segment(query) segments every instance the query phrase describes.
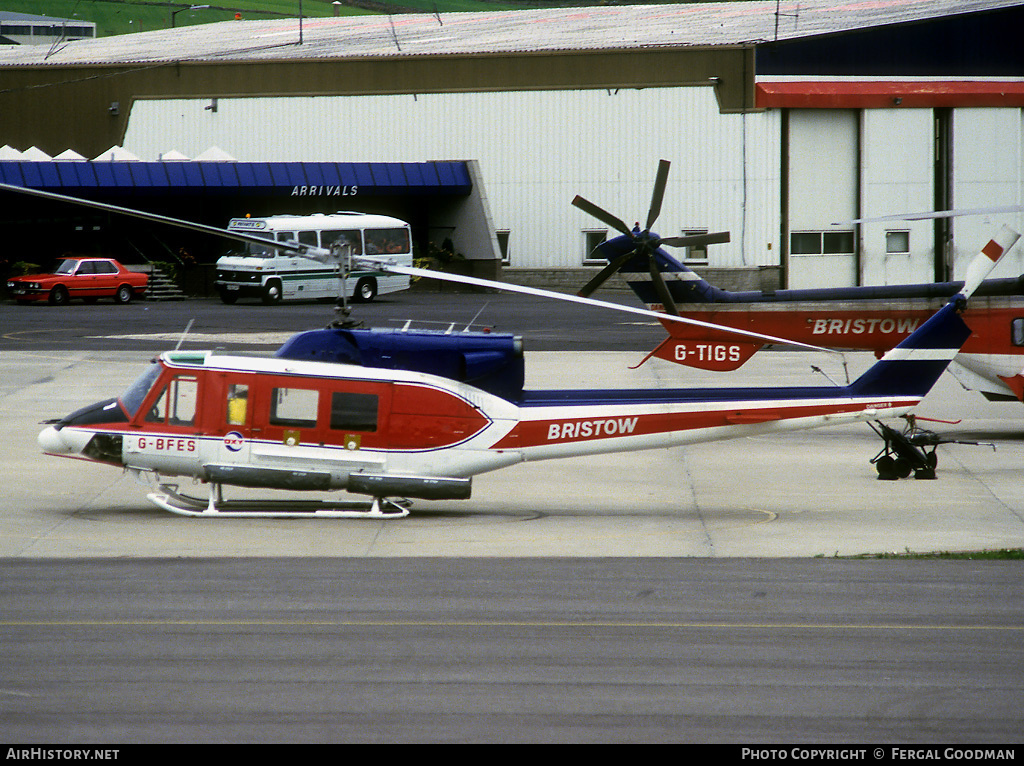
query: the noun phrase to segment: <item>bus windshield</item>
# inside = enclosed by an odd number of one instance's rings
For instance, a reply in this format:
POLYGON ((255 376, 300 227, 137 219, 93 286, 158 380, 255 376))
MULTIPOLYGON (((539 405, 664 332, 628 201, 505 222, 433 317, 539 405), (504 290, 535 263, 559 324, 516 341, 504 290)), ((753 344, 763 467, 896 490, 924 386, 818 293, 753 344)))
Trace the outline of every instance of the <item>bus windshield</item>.
MULTIPOLYGON (((277 253, 274 248, 258 243, 250 243, 245 243, 243 254, 248 257, 272 257, 277 253)), ((270 240, 274 239, 272 233, 256 232, 250 232, 255 236, 270 240)))

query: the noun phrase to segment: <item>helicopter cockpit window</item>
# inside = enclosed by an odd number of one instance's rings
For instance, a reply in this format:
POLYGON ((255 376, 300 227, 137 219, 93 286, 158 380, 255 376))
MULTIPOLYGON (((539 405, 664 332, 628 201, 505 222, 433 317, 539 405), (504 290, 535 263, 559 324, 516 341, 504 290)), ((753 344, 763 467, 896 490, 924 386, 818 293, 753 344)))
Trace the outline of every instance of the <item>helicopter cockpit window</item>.
POLYGON ((321 246, 325 248, 330 248, 336 244, 351 246, 351 255, 362 255, 362 241, 360 231, 356 230, 326 230, 321 233, 321 246))
POLYGON ((145 418, 147 422, 160 423, 175 426, 190 426, 194 424, 198 397, 198 378, 180 376, 174 378, 165 386, 158 399, 147 414, 145 418))
POLYGON ((121 404, 130 417, 134 417, 154 383, 160 375, 162 368, 154 362, 120 397, 121 404))
POLYGON ((375 432, 378 424, 378 412, 379 396, 372 394, 366 394, 343 392, 332 392, 330 428, 337 430, 375 432))
POLYGON ((410 251, 410 237, 408 229, 398 228, 389 228, 387 229, 369 229, 365 230, 366 242, 366 250, 368 255, 406 253, 410 251))

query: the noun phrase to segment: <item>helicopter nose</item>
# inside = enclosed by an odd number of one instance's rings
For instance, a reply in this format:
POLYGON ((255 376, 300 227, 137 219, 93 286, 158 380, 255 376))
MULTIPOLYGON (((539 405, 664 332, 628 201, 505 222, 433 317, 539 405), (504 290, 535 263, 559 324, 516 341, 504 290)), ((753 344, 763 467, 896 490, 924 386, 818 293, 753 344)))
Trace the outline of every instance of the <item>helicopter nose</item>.
POLYGON ((38 444, 45 453, 54 454, 68 454, 73 451, 72 447, 63 439, 60 432, 52 426, 47 426, 37 437, 38 444))

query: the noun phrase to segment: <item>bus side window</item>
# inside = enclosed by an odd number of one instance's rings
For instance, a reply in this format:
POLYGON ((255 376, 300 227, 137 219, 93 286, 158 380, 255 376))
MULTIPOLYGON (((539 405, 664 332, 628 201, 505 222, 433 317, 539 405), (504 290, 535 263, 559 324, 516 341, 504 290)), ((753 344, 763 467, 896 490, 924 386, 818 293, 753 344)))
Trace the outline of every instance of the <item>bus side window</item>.
POLYGON ((1024 318, 1014 318, 1011 323, 1011 341, 1014 346, 1024 346, 1024 318))
POLYGON ((298 241, 303 244, 319 247, 318 236, 318 231, 302 231, 298 233, 298 241))
POLYGON ((230 425, 245 425, 247 421, 248 409, 248 385, 244 384, 231 384, 228 389, 227 410, 227 423, 230 425))
POLYGON ((321 233, 322 241, 322 247, 329 249, 335 244, 352 246, 351 255, 362 255, 362 240, 360 230, 326 230, 321 233))
POLYGON ((402 254, 410 252, 411 248, 410 234, 408 229, 400 228, 390 228, 386 229, 366 229, 367 250, 369 254, 402 254))
POLYGON ((408 253, 410 249, 410 238, 408 230, 400 228, 390 228, 388 229, 367 229, 365 233, 366 237, 367 254, 371 255, 378 254, 395 254, 408 253))

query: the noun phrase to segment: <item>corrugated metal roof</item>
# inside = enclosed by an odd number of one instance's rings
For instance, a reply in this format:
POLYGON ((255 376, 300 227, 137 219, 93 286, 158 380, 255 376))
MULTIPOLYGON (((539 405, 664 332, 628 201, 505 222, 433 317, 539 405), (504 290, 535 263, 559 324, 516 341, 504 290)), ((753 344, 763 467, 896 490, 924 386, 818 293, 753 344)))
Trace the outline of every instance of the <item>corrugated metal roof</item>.
POLYGON ((0 51, 0 66, 112 64, 142 64, 169 61, 242 61, 349 58, 460 54, 507 54, 527 52, 731 45, 799 38, 1022 5, 1024 0, 758 0, 746 2, 675 4, 466 13, 385 15, 306 19, 302 24, 303 45, 299 46, 299 20, 232 21, 77 41, 55 52, 22 46, 4 46, 0 51))

